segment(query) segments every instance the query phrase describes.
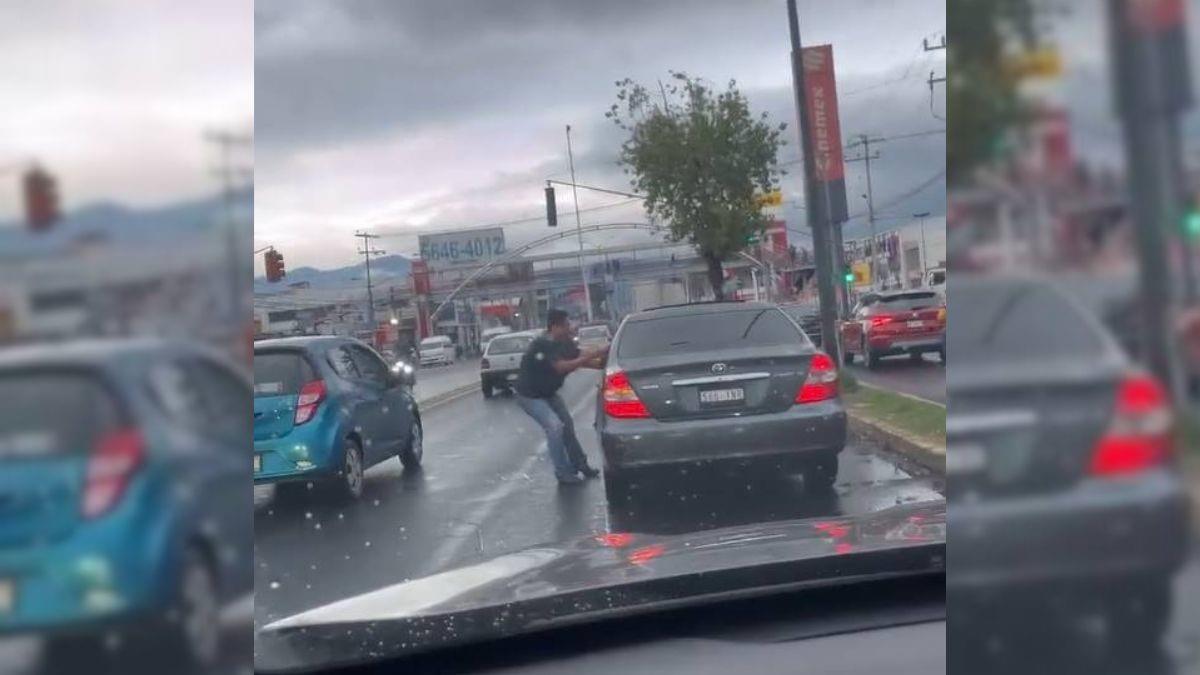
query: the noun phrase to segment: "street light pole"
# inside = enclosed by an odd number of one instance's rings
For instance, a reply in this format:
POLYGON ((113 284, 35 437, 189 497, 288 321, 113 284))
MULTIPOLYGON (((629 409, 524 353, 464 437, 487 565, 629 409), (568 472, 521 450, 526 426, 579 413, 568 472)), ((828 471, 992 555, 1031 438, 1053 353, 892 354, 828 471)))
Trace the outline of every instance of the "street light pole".
POLYGON ((577 227, 579 251, 578 260, 581 278, 583 285, 587 319, 590 324, 594 318, 590 292, 583 255, 583 242, 575 172, 573 160, 573 153, 570 134, 571 130, 570 125, 566 125, 566 135, 569 161, 577 227))

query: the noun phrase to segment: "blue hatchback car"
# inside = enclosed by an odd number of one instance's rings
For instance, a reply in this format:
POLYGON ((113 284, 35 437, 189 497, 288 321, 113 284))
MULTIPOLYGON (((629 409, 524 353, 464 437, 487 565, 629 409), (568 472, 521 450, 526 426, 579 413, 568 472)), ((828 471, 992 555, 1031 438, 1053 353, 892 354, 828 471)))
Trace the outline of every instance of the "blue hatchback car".
POLYGON ((138 639, 153 634, 155 645, 167 647, 173 658, 187 657, 199 666, 214 663, 221 653, 219 622, 221 606, 252 593, 253 524, 245 445, 250 429, 250 382, 234 363, 205 349, 161 342, 123 340, 49 344, 0 350, 0 580, 0 634, 36 633, 48 636, 48 660, 100 652, 102 636, 115 633, 138 639))
POLYGON ((328 336, 315 336, 264 340, 254 343, 254 478, 255 484, 317 482, 333 485, 343 496, 356 499, 362 496, 364 470, 397 455, 406 469, 419 467, 423 454, 422 428, 418 407, 413 396, 411 371, 394 372, 377 352, 356 339, 328 336))

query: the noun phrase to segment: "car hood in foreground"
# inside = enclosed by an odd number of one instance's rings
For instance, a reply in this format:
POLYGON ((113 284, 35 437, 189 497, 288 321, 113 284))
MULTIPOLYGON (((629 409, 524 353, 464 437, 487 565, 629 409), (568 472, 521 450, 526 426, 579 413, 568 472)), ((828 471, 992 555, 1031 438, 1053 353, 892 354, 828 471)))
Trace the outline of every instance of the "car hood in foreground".
POLYGON ((403 655, 667 608, 814 586, 825 586, 874 579, 945 572, 945 503, 940 501, 893 507, 864 516, 798 520, 725 528, 683 535, 601 534, 562 545, 532 548, 410 582, 397 584, 326 605, 271 623, 256 636, 256 668, 275 671, 312 669, 403 655))

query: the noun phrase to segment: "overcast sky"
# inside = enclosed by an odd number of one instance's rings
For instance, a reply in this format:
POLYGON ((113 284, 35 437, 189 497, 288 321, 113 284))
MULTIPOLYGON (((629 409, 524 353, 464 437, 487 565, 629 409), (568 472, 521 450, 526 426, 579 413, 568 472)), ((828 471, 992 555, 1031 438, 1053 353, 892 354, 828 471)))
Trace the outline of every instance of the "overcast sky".
MULTIPOLYGON (((547 178, 568 179, 564 125, 572 124, 579 182, 627 190, 628 182, 615 163, 622 135, 602 114, 615 99, 615 81, 627 76, 651 85, 673 68, 722 84, 734 77, 756 108, 789 125, 781 161, 798 158, 784 0, 662 1, 519 0, 515 2, 259 0, 255 7, 256 121, 256 239, 284 250, 289 266, 333 267, 356 262, 354 230, 366 227, 387 235, 378 245, 390 252, 414 253, 416 230, 453 229, 542 215, 542 182, 547 178)), ((800 0, 804 44, 833 43, 838 74, 843 136, 861 133, 889 136, 943 129, 930 110, 929 72, 944 73, 944 52, 924 52, 922 38, 939 39, 945 27, 945 4, 926 0, 800 0)), ((875 196, 887 218, 919 211, 944 212, 944 135, 934 135, 885 143, 873 168, 875 196), (887 204, 924 183, 932 186, 899 203, 887 204)), ((585 222, 644 221, 639 203, 585 213, 585 222)), ((865 210, 861 162, 849 166, 848 187, 852 213, 865 210)), ((510 227, 509 240, 530 238, 546 231, 544 221, 510 227)), ((581 208, 621 202, 610 195, 580 192, 581 208)), ((785 178, 785 197, 800 200, 799 171, 785 178)), ((944 116, 944 92, 938 85, 933 112, 944 116)), ((786 215, 794 225, 801 217, 794 207, 786 215)), ((560 191, 560 209, 570 205, 566 192, 560 191)))
POLYGON ((5 103, 0 123, 0 222, 20 217, 19 182, 12 170, 34 159, 58 176, 65 209, 102 199, 138 206, 160 205, 214 192, 217 186, 209 170, 215 155, 202 139, 203 131, 212 128, 250 129, 253 122, 253 3, 248 0, 206 0, 202 2, 163 2, 159 0, 55 0, 51 2, 12 2, 0 4, 0 87, 5 103))

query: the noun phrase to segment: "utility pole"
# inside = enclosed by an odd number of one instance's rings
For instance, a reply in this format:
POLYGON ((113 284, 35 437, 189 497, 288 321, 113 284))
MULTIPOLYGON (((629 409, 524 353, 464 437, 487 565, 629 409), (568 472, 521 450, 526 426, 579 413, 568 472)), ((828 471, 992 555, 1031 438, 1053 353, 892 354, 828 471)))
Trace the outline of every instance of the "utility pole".
POLYGON ((577 225, 578 244, 579 248, 578 260, 583 287, 587 319, 590 324, 593 320, 593 311, 589 286, 583 255, 584 250, 578 198, 577 184, 573 159, 573 153, 570 134, 571 130, 570 125, 566 125, 566 134, 568 153, 571 175, 571 179, 575 210, 575 217, 577 225))
POLYGON ((1178 0, 1109 0, 1109 26, 1112 46, 1117 110, 1123 125, 1128 176, 1140 274, 1139 304, 1145 357, 1152 372, 1165 384, 1177 403, 1185 402, 1185 392, 1178 362, 1171 321, 1178 297, 1171 282, 1170 260, 1167 255, 1167 228, 1180 228, 1180 188, 1177 127, 1181 114, 1192 105, 1192 89, 1188 67, 1184 5, 1178 0))
POLYGON ((921 257, 922 279, 922 284, 924 286, 928 269, 928 264, 925 231, 925 219, 931 215, 929 211, 913 214, 914 218, 919 218, 920 222, 921 244, 921 257))
POLYGON ((221 182, 224 205, 229 267, 230 305, 231 318, 235 322, 242 322, 244 305, 240 263, 243 259, 244 253, 238 236, 235 213, 237 195, 239 187, 243 188, 253 180, 253 169, 243 164, 236 164, 234 158, 234 151, 240 148, 253 147, 253 136, 249 134, 240 134, 228 131, 219 130, 206 132, 204 136, 205 140, 217 147, 219 155, 218 166, 213 170, 221 182))
POLYGON ((791 60, 795 100, 799 121, 799 132, 803 157, 808 224, 812 233, 824 349, 836 364, 841 362, 836 326, 837 303, 832 275, 833 270, 832 249, 830 245, 831 214, 825 198, 823 186, 818 181, 806 95, 804 65, 802 55, 802 46, 796 0, 787 0, 788 23, 792 53, 791 60))
POLYGON ((366 272, 367 308, 367 322, 373 330, 375 327, 375 322, 372 286, 370 268, 370 260, 372 255, 383 255, 385 251, 372 248, 371 240, 379 238, 379 235, 370 234, 364 231, 357 231, 354 236, 361 239, 363 248, 357 252, 365 256, 366 272))
POLYGON ((867 134, 860 134, 857 142, 850 145, 851 150, 860 146, 864 149, 862 156, 846 159, 846 163, 860 161, 865 162, 865 169, 867 185, 868 220, 871 238, 870 243, 870 254, 871 288, 876 290, 877 286, 878 271, 876 262, 878 254, 879 243, 873 203, 873 189, 871 167, 871 160, 880 158, 879 152, 871 153, 871 143, 881 143, 887 139, 876 137, 872 137, 867 134))

